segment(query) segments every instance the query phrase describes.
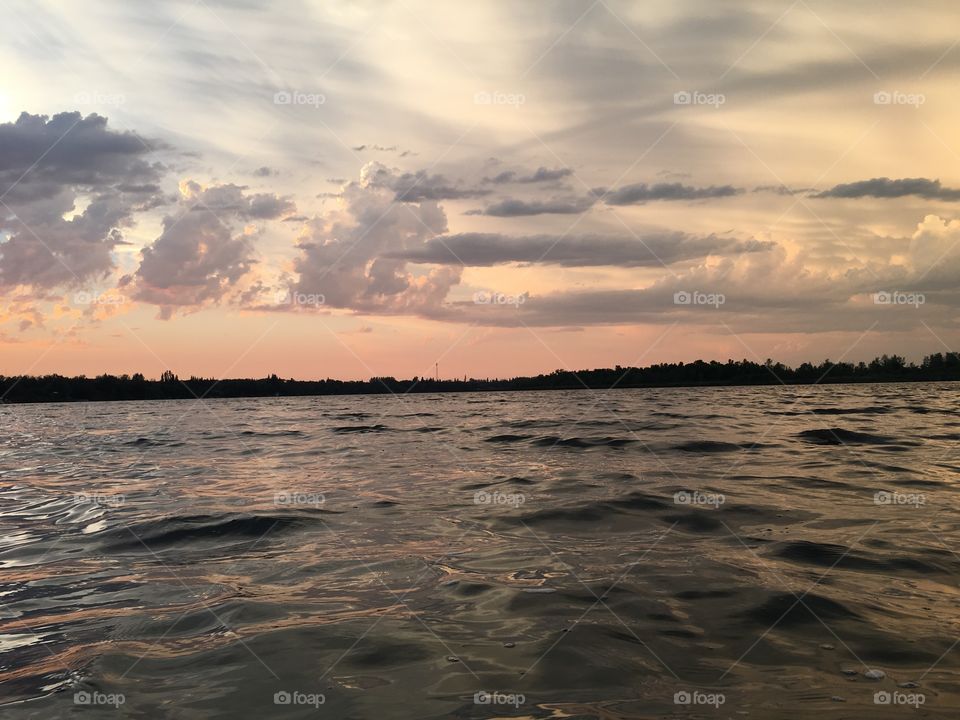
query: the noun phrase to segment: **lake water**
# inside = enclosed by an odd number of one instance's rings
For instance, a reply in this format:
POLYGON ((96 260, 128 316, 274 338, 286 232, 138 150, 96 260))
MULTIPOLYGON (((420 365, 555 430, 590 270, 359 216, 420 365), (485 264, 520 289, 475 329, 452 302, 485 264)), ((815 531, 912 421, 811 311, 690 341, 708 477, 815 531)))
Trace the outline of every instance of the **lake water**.
POLYGON ((462 718, 845 717, 956 717, 960 707, 958 454, 960 385, 942 384, 636 390, 256 399, 0 407, 0 682, 3 718, 116 717, 159 718, 462 718))

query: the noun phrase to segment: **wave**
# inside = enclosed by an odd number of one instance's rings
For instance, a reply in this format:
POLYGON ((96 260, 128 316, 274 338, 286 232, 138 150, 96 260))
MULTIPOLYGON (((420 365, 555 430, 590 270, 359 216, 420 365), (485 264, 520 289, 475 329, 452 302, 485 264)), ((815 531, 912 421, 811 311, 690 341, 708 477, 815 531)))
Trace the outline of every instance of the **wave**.
POLYGON ((762 604, 742 613, 742 616, 751 623, 767 629, 775 623, 778 627, 787 628, 803 625, 815 625, 819 628, 821 622, 829 620, 862 620, 861 616, 841 603, 820 595, 811 593, 794 595, 790 592, 773 594, 762 604))
POLYGON ((854 431, 838 427, 832 428, 806 430, 798 433, 798 436, 808 443, 826 445, 859 444, 872 445, 915 444, 887 436, 854 431))
MULTIPOLYGON (((315 516, 312 520, 308 515, 269 515, 232 514, 228 515, 203 515, 167 517, 112 529, 101 534, 100 538, 108 550, 151 550, 198 543, 216 543, 259 539, 268 535, 279 535, 293 530, 305 528, 318 521, 315 516)), ((333 511, 315 510, 314 513, 329 513, 333 511)))
POLYGON ((544 436, 531 441, 531 444, 541 447, 564 447, 584 449, 599 447, 621 447, 637 441, 630 438, 602 437, 603 438, 582 438, 578 437, 566 438, 562 438, 558 436, 544 436))
POLYGON ((341 426, 333 428, 333 432, 342 433, 356 433, 379 432, 388 431, 392 429, 382 424, 375 424, 373 425, 345 426, 341 426))

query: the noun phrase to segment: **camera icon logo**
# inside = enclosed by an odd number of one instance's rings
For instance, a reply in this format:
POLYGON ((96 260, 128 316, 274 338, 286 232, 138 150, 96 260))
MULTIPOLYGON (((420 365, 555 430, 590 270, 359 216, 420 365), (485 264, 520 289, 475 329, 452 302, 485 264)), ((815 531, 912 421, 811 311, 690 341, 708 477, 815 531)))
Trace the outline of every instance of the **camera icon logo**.
POLYGON ((689 705, 692 701, 692 697, 690 691, 679 691, 674 694, 674 703, 680 705, 689 705))
POLYGON ((879 91, 874 94, 873 99, 875 104, 880 105, 890 105, 892 101, 892 94, 888 91, 879 91))
POLYGON ((90 693, 86 691, 80 691, 75 693, 74 694, 74 704, 79 705, 88 705, 92 703, 92 698, 90 693))
POLYGON ((688 91, 681 91, 674 94, 674 104, 679 105, 690 105, 692 101, 692 94, 688 91))
POLYGON ((491 92, 485 91, 479 91, 474 94, 474 104, 481 105, 491 105, 493 100, 491 92))
POLYGON ((290 105, 292 102, 292 93, 285 91, 279 91, 274 94, 273 100, 274 104, 279 105, 290 105))
POLYGON ((679 291, 674 293, 673 298, 674 304, 679 305, 687 305, 691 304, 692 300, 692 294, 686 291, 679 291))
POLYGON ((284 691, 280 691, 274 694, 274 704, 279 705, 290 705, 292 702, 292 696, 290 692, 284 691))

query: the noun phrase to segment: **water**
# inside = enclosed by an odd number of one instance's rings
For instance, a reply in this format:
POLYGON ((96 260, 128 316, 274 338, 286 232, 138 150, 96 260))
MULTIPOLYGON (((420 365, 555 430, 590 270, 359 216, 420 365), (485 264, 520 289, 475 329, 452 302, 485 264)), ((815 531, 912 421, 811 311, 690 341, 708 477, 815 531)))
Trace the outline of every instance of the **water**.
POLYGON ((955 717, 959 702, 958 595, 957 384, 681 389, 186 401, 0 407, 0 678, 4 718, 109 717, 553 718, 744 717, 955 717))

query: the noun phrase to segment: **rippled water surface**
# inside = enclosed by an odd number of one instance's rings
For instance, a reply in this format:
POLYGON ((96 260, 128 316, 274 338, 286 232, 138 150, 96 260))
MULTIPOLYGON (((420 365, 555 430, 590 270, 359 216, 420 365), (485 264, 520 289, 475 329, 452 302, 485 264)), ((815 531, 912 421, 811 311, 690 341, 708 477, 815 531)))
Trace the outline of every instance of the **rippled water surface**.
POLYGON ((0 407, 0 681, 3 717, 651 718, 656 717, 956 717, 960 704, 958 477, 958 385, 915 385, 637 390, 255 399, 0 407))

